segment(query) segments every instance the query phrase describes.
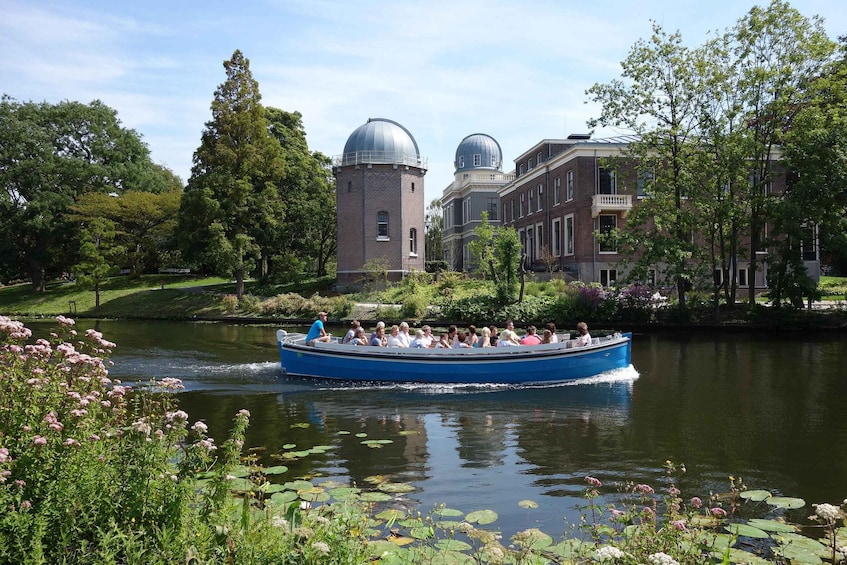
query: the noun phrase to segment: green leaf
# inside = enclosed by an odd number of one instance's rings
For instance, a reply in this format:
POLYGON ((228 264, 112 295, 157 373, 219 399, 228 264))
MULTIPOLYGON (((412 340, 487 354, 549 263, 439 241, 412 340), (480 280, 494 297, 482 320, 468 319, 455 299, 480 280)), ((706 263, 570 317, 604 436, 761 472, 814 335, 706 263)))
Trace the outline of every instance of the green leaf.
POLYGON ((446 517, 455 517, 464 516, 464 512, 459 510, 445 507, 445 508, 435 510, 433 513, 439 516, 446 517))
POLYGON ((486 525, 495 522, 498 518, 497 513, 487 509, 478 511, 471 512, 466 515, 465 520, 471 523, 478 523, 481 525, 486 525))
POLYGON ((401 510, 391 508, 393 509, 387 509, 377 514, 376 513, 376 518, 386 521, 396 521, 406 516, 405 512, 401 510))
POLYGON ((738 565, 768 565, 773 562, 766 560, 746 551, 736 548, 730 548, 728 553, 721 551, 714 551, 710 554, 715 558, 721 560, 728 554, 731 563, 738 565))
POLYGON ((735 535, 748 537, 762 539, 766 539, 770 537, 768 533, 758 528, 745 524, 734 523, 724 526, 726 530, 735 535))
POLYGON ((284 483, 285 488, 296 491, 303 491, 312 489, 314 485, 311 482, 303 480, 297 480, 284 483))
POLYGON ((806 505, 805 501, 801 498, 781 497, 771 497, 765 502, 778 508, 795 509, 801 508, 806 505))
POLYGON ((270 498, 271 503, 278 506, 283 507, 292 502, 298 499, 297 493, 290 491, 282 492, 274 493, 270 498))
POLYGON ((765 519, 757 519, 748 519, 748 524, 768 532, 796 532, 798 527, 781 521, 765 519))
POLYGON ((286 473, 288 470, 288 466, 274 466, 264 469, 264 474, 269 475, 274 475, 286 473))
POLYGON ((386 482, 379 484, 377 488, 381 491, 389 493, 403 493, 412 492, 418 489, 414 486, 404 483, 397 483, 386 482))
POLYGON ((295 445, 297 444, 290 443, 282 445, 282 448, 287 450, 292 449, 297 446, 295 445))
POLYGON ((526 500, 521 500, 518 504, 521 508, 530 509, 534 509, 538 508, 538 504, 532 500, 528 500, 524 499, 526 500))
POLYGON ((763 501, 772 496, 771 493, 765 490, 750 490, 748 491, 743 491, 739 494, 740 498, 755 501, 763 501))
POLYGON ((452 539, 443 539, 436 542, 436 547, 443 551, 466 551, 472 549, 472 546, 465 542, 460 540, 452 539))
POLYGON ((393 500, 393 497, 385 493, 381 492, 366 492, 361 494, 360 500, 364 502, 385 502, 393 500))

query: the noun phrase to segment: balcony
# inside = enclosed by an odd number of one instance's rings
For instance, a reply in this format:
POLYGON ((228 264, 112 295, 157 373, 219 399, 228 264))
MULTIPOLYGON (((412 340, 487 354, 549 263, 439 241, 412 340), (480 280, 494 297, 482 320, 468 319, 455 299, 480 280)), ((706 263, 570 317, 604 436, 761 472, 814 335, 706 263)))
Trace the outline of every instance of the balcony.
POLYGON ((631 195, 610 194, 596 194, 592 196, 592 207, 591 205, 592 218, 595 218, 602 213, 615 212, 621 212, 625 219, 632 207, 632 199, 631 195))

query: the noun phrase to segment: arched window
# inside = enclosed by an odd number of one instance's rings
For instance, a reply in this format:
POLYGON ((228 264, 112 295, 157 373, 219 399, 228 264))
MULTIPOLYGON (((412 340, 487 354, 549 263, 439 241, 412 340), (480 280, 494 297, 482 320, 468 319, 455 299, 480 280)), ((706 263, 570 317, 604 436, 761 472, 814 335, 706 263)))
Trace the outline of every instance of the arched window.
POLYGON ((411 228, 409 234, 409 242, 410 246, 409 251, 410 255, 417 256, 417 228, 411 228))
POLYGON ((387 211, 378 211, 377 214, 377 239, 382 239, 387 240, 389 237, 389 216, 387 211))

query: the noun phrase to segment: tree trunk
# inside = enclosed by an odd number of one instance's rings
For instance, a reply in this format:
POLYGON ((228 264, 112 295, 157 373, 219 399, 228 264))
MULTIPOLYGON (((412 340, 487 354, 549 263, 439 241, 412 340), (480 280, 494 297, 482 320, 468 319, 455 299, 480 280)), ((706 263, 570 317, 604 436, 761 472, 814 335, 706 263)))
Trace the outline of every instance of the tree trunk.
POLYGON ((32 258, 28 258, 27 261, 32 282, 32 287, 35 292, 45 292, 45 282, 43 265, 36 259, 32 258))
POLYGON ((244 293, 244 271, 240 269, 235 271, 236 279, 236 296, 239 301, 242 298, 244 293))
POLYGON ((95 282, 94 288, 95 292, 95 311, 99 310, 100 304, 100 293, 99 282, 95 282))

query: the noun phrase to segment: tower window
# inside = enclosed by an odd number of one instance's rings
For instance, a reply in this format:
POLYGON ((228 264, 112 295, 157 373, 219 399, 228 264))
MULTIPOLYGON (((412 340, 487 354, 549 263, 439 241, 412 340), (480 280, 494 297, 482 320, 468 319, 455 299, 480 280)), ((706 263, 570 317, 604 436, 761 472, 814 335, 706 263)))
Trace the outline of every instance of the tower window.
POLYGON ((413 181, 411 184, 411 192, 414 193, 415 191, 415 184, 413 181))
POLYGON ((473 157, 473 165, 476 167, 481 166, 482 161, 482 157, 481 154, 474 154, 473 157))
POLYGON ((408 252, 413 256, 417 256, 417 228, 411 228, 409 234, 410 251, 408 252))
POLYGON ((377 240, 389 240, 389 233, 388 229, 389 223, 389 216, 387 211, 379 211, 377 214, 377 240))
POLYGON ((458 167, 459 169, 464 168, 464 156, 462 155, 458 157, 458 167))

